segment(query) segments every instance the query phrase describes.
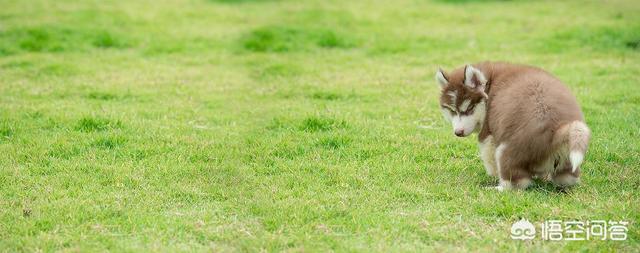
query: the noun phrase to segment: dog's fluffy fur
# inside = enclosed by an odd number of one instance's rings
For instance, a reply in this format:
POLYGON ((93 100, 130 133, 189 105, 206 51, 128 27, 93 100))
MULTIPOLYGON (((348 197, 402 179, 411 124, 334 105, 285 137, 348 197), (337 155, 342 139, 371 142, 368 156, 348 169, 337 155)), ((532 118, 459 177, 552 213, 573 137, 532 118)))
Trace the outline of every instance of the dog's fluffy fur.
POLYGON ((530 66, 491 62, 483 62, 477 64, 467 65, 447 73, 442 70, 437 71, 436 80, 441 88, 440 104, 443 114, 452 124, 455 135, 463 137, 475 132, 479 133, 478 137, 481 156, 488 174, 500 178, 498 189, 522 189, 529 186, 533 177, 547 178, 560 187, 569 187, 579 182, 580 170, 589 142, 590 131, 584 122, 584 118, 576 99, 562 82, 544 70, 530 66))

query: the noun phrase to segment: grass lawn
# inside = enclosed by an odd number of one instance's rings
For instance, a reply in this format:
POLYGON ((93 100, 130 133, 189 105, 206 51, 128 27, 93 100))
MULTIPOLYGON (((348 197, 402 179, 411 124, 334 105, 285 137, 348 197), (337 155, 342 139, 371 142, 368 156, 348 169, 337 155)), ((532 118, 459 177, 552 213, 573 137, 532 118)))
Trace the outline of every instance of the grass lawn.
POLYGON ((310 1, 228 0, 106 1, 0 0, 0 233, 0 251, 85 251, 186 251, 335 251, 339 252, 472 251, 640 251, 640 4, 634 0, 590 1, 310 1), (483 60, 499 60, 542 66, 564 81, 578 98, 594 136, 583 169, 582 184, 564 194, 543 181, 526 191, 499 192, 486 188, 498 183, 484 172, 475 137, 457 139, 441 115, 437 100, 440 92, 433 77, 438 66, 448 69, 483 60), (510 239, 511 224, 523 217, 537 224, 547 220, 609 220, 630 222, 627 241, 595 240, 579 242, 510 239))

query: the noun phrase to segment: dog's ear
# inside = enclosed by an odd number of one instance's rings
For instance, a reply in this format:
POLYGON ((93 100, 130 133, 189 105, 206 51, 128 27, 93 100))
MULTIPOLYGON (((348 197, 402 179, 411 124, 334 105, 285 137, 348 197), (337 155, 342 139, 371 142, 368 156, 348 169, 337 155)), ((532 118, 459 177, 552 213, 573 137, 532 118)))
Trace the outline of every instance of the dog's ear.
POLYGON ((449 84, 449 80, 447 75, 442 69, 438 69, 435 76, 436 82, 439 84, 440 88, 443 88, 449 84))
POLYGON ((475 90, 482 93, 485 98, 488 98, 488 96, 485 92, 485 91, 487 80, 483 73, 479 70, 468 64, 465 66, 464 73, 464 82, 463 80, 464 85, 473 90, 475 90))

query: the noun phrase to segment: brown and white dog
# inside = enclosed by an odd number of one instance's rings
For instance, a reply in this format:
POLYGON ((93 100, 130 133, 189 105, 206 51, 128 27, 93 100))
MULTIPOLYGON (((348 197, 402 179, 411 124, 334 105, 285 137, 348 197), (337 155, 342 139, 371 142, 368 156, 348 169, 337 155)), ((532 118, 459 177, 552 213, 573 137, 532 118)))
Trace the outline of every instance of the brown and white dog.
POLYGON ((484 62, 455 69, 449 73, 439 70, 436 74, 436 80, 441 88, 440 104, 444 117, 452 123, 454 134, 460 137, 467 137, 473 132, 478 132, 481 157, 488 175, 499 177, 498 190, 513 189, 524 189, 531 184, 532 178, 537 177, 548 179, 559 187, 569 187, 579 182, 580 166, 584 158, 590 137, 590 131, 584 122, 583 115, 575 98, 562 82, 544 70, 530 66, 491 62, 484 62))

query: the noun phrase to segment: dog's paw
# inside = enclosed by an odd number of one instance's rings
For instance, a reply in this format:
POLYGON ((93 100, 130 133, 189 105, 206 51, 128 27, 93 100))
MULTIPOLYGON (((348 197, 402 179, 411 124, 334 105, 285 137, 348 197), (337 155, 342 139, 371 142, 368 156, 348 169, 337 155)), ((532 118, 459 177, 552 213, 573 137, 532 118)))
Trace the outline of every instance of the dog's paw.
POLYGON ((499 185, 500 186, 490 186, 486 187, 487 189, 496 190, 500 192, 504 191, 505 189, 504 187, 499 185))

